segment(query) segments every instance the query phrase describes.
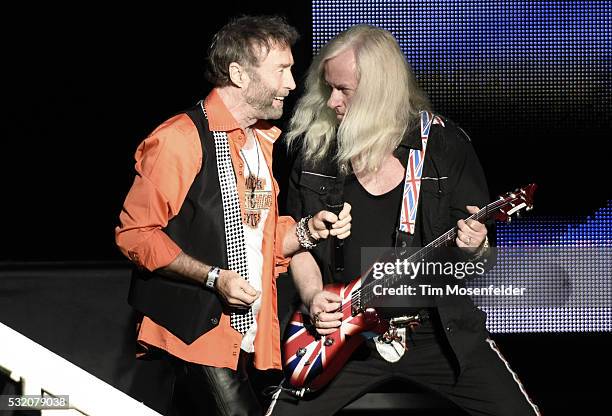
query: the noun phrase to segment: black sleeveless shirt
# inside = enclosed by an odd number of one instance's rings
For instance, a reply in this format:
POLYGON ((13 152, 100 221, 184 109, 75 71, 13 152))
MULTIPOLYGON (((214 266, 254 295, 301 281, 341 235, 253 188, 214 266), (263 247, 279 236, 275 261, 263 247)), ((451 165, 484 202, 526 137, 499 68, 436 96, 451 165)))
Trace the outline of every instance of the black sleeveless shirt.
MULTIPOLYGON (((376 196, 369 193, 360 183, 353 173, 346 177, 344 189, 344 198, 351 206, 352 223, 360 226, 351 228, 351 234, 344 242, 344 271, 340 279, 346 283, 361 275, 361 263, 362 247, 394 247, 395 233, 399 218, 404 181, 403 180, 392 190, 384 194, 376 196)), ((366 268, 370 265, 364 264, 366 268)))

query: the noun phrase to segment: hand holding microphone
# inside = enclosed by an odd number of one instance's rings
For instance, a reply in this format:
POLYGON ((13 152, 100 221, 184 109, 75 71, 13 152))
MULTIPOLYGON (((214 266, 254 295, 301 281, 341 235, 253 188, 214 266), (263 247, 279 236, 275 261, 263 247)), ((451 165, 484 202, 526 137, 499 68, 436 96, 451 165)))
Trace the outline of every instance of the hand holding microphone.
MULTIPOLYGON (((308 221, 308 225, 310 233, 316 240, 328 238, 330 236, 334 236, 341 240, 346 238, 350 235, 351 223, 352 218, 350 214, 351 206, 347 203, 342 203, 338 208, 342 208, 336 213, 334 213, 329 205, 330 210, 324 210, 320 211, 308 221)), ((333 207, 337 209, 338 207, 333 207)))

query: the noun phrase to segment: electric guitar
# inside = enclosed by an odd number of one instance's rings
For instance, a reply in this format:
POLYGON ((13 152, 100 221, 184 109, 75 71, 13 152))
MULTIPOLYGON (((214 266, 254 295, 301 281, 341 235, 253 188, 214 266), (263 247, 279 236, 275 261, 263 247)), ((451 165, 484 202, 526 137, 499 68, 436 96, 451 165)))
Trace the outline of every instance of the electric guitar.
MULTIPOLYGON (((283 369, 285 376, 292 388, 287 388, 290 392, 299 397, 323 387, 339 373, 355 349, 372 334, 383 334, 389 329, 389 322, 379 317, 376 311, 371 305, 375 297, 372 290, 367 290, 372 283, 370 278, 371 270, 347 284, 338 284, 326 285, 324 290, 337 294, 342 298, 342 304, 339 310, 343 313, 341 324, 333 333, 323 336, 317 333, 307 312, 299 310, 293 314, 285 332, 283 351, 283 369), (363 281, 369 283, 362 286, 363 281)), ((492 218, 499 221, 509 221, 514 214, 518 214, 523 209, 529 210, 533 207, 532 203, 536 185, 531 184, 523 188, 507 193, 468 218, 483 222, 492 218)), ((408 257, 408 262, 415 262, 427 258, 439 247, 454 246, 457 235, 457 226, 443 234, 423 248, 408 257)), ((395 283, 406 276, 391 274, 376 280, 376 284, 387 283, 395 283)))

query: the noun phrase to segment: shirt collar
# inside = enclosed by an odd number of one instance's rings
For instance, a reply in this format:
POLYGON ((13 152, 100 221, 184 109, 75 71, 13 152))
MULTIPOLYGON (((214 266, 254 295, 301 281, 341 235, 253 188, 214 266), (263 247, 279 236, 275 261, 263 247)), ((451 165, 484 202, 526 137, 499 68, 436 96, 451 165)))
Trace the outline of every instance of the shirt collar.
MULTIPOLYGON (((204 101, 204 105, 208 117, 209 129, 212 131, 221 131, 228 132, 242 128, 234 118, 225 105, 216 88, 209 93, 204 101)), ((258 130, 263 136, 266 139, 273 143, 280 137, 281 130, 264 120, 258 120, 252 127, 258 130)))
POLYGON ((225 105, 218 92, 217 89, 213 89, 205 99, 204 104, 208 117, 209 129, 212 131, 221 131, 228 132, 240 128, 239 124, 234 118, 225 105))
POLYGON ((397 148, 393 151, 393 155, 405 166, 406 166, 408 154, 410 149, 422 150, 422 143, 420 135, 420 125, 417 125, 416 128, 413 128, 408 131, 406 131, 400 143, 397 148))

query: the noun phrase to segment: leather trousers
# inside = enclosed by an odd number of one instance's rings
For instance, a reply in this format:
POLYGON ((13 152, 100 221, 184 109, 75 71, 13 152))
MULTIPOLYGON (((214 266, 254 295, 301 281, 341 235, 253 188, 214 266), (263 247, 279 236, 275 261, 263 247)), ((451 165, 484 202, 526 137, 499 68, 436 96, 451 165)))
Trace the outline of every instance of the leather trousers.
POLYGON ((175 392, 173 401, 184 400, 189 402, 177 406, 182 409, 181 414, 198 415, 239 416, 257 416, 262 414, 262 410, 256 395, 249 381, 248 374, 248 368, 252 360, 252 355, 241 350, 237 370, 213 367, 187 362, 178 359, 174 360, 174 367, 176 374, 175 392), (183 389, 178 395, 177 389, 183 389))

